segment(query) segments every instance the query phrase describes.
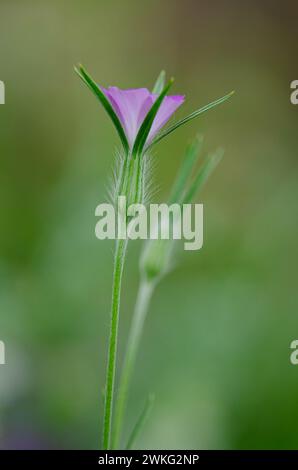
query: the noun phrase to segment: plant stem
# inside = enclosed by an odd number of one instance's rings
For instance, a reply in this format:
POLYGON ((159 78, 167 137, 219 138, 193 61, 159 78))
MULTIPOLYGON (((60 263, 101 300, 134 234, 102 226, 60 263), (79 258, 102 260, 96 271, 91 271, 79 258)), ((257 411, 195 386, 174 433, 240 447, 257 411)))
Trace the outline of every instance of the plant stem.
POLYGON ((121 285, 122 276, 126 250, 127 244, 127 240, 120 239, 116 241, 116 246, 114 264, 111 316, 109 344, 108 357, 106 373, 106 384, 105 393, 104 412, 103 435, 103 450, 110 450, 112 416, 114 393, 114 387, 116 363, 118 330, 119 316, 121 285))
POLYGON ((112 445, 113 449, 118 448, 120 438, 122 429, 123 421, 127 400, 128 391, 131 379, 133 368, 135 364, 136 357, 146 315, 154 287, 154 284, 145 280, 141 280, 138 293, 130 332, 120 380, 115 412, 115 424, 112 445))

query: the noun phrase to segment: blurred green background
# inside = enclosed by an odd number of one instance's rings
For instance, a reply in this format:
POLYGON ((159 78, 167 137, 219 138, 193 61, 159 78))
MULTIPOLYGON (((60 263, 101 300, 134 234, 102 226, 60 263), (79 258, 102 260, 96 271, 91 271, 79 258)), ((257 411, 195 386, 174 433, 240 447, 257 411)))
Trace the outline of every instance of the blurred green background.
MULTIPOLYGON (((231 100, 177 131, 155 149, 156 185, 161 188, 155 200, 164 202, 186 145, 198 131, 205 135, 205 151, 223 146, 227 153, 199 199, 205 207, 205 239, 202 251, 182 253, 174 271, 157 287, 143 338, 127 416, 128 429, 138 414, 149 391, 156 394, 155 408, 138 443, 139 448, 255 449, 298 449, 298 368, 290 364, 290 342, 298 337, 297 302, 297 136, 298 108, 290 103, 290 82, 297 78, 297 2, 291 1, 173 0, 153 1, 47 0, 0 0, 0 78, 6 84, 6 104, 0 107, 0 209, 1 213, 0 248, 0 339, 5 342, 7 364, 0 367, 0 448, 97 448, 101 426, 101 392, 104 382, 114 243, 95 239, 95 207, 104 200, 118 139, 111 123, 99 104, 74 73, 73 65, 81 61, 100 84, 151 88, 161 68, 177 78, 172 92, 186 94, 186 102, 177 114, 178 118, 234 89, 237 93, 231 100)), ((119 354, 121 359, 138 284, 138 258, 141 244, 131 243, 124 277, 119 354)))

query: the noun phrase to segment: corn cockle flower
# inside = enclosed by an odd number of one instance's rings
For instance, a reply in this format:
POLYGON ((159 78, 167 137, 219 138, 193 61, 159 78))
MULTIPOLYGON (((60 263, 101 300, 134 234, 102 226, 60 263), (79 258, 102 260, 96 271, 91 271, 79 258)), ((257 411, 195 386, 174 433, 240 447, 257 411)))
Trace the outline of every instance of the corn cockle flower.
POLYGON ((129 203, 143 203, 146 192, 146 155, 148 150, 159 141, 184 124, 231 97, 231 93, 195 111, 171 126, 163 129, 167 122, 184 101, 184 95, 167 95, 173 83, 173 78, 165 85, 165 75, 163 71, 158 78, 152 92, 144 88, 122 90, 114 86, 106 88, 99 86, 85 70, 81 65, 75 70, 100 101, 112 120, 121 140, 124 152, 120 161, 115 188, 114 200, 120 195, 124 195, 129 203))
MULTIPOLYGON (((159 94, 152 93, 146 88, 131 89, 123 90, 113 86, 106 89, 101 88, 110 102, 122 125, 128 141, 130 149, 132 149, 140 127, 157 98, 159 94)), ((154 138, 184 101, 184 96, 180 95, 173 95, 171 96, 165 96, 160 106, 154 119, 149 133, 145 143, 145 150, 147 145, 151 143, 154 138)))
POLYGON ((162 129, 174 113, 184 101, 184 95, 167 95, 173 83, 173 78, 165 85, 165 75, 163 71, 158 78, 152 92, 144 88, 122 90, 114 86, 106 88, 99 86, 91 77, 81 65, 75 69, 79 76, 101 102, 114 124, 121 140, 126 155, 132 154, 135 157, 141 155, 155 144, 181 126, 212 108, 226 101, 234 93, 232 92, 196 110, 167 128, 162 129))
MULTIPOLYGON (((106 88, 98 86, 81 66, 77 71, 83 80, 96 95, 110 116, 118 132, 123 146, 123 151, 120 160, 115 187, 114 201, 121 195, 125 196, 129 204, 143 202, 146 194, 146 155, 148 147, 152 144, 154 139, 173 114, 184 101, 184 97, 179 95, 175 96, 166 96, 173 82, 171 79, 165 86, 163 73, 152 94, 145 88, 122 90, 115 86, 106 88)), ((125 214, 120 214, 125 217, 125 214)))
MULTIPOLYGON (((151 93, 145 88, 122 90, 116 87, 105 88, 98 86, 81 65, 75 70, 83 81, 99 100, 111 119, 117 131, 121 141, 122 149, 119 168, 117 174, 114 197, 125 196, 128 206, 133 203, 143 203, 146 191, 146 172, 148 152, 155 144, 181 126, 208 110, 225 101, 230 97, 231 93, 197 110, 170 126, 164 129, 165 124, 184 101, 184 96, 178 95, 167 95, 174 80, 171 80, 165 85, 165 73, 161 73, 151 93)), ((103 448, 106 450, 111 448, 112 413, 113 409, 119 315, 122 276, 127 244, 127 240, 119 239, 116 242, 114 262, 110 334, 106 375, 103 433, 103 448)), ((118 398, 119 405, 116 414, 116 423, 113 438, 114 446, 117 447, 125 401, 125 393, 118 398)), ((124 375, 124 383, 129 380, 131 366, 133 361, 129 358, 124 375)), ((135 338, 139 336, 138 330, 133 336, 133 356, 136 349, 137 342, 135 338)), ((120 216, 128 218, 124 208, 122 213, 120 208, 120 216)), ((152 273, 149 267, 147 271, 148 278, 152 273)), ((146 311, 145 304, 138 307, 146 311)), ((121 389, 127 389, 126 384, 121 389)), ((156 272, 156 277, 160 274, 156 272)))

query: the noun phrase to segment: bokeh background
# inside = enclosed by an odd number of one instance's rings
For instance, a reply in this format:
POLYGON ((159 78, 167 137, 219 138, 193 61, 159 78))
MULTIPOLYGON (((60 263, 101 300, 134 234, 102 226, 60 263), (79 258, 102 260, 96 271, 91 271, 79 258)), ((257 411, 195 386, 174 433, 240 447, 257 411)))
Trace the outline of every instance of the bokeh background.
MULTIPOLYGON (((204 134, 206 152, 223 145, 227 153, 199 198, 205 207, 205 241, 202 251, 182 253, 175 269, 157 288, 150 311, 134 378, 127 418, 127 432, 138 414, 149 391, 157 395, 154 409, 138 444, 138 448, 199 449, 298 449, 298 368, 290 364, 290 342, 298 337, 297 300, 297 196, 297 136, 298 108, 290 103, 290 82, 297 78, 297 2, 289 0, 212 1, 178 0, 149 1, 51 0, 0 0, 0 79, 6 83, 6 104, 0 107, 0 225, 0 339, 5 342, 7 364, 0 366, 0 448, 98 448, 102 414, 101 393, 104 381, 111 290, 113 242, 96 240, 94 208, 104 199, 118 139, 111 123, 99 104, 74 73, 73 65, 81 61, 100 84, 127 87, 152 86, 161 68, 176 77, 174 92, 186 94, 186 103, 178 112, 180 117, 234 89, 233 99, 177 131, 156 148, 156 184, 160 189, 155 201, 165 201, 187 143, 198 131, 204 134)), ((139 243, 131 243, 124 277, 119 358, 123 352, 138 283, 139 243)))

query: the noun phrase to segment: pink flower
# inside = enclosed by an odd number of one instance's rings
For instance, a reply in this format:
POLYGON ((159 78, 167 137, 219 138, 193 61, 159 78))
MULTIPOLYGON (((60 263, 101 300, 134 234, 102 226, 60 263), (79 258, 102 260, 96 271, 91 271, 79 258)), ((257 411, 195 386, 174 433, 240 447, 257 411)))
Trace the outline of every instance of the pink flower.
MULTIPOLYGON (((106 89, 101 88, 105 95, 108 99, 119 119, 122 125, 129 144, 131 149, 133 147, 138 131, 150 109, 158 96, 158 95, 150 92, 145 88, 132 89, 122 90, 114 86, 106 89)), ((173 114, 184 101, 184 96, 178 95, 165 96, 155 117, 146 141, 146 145, 150 144, 156 135, 167 122, 173 114)))

